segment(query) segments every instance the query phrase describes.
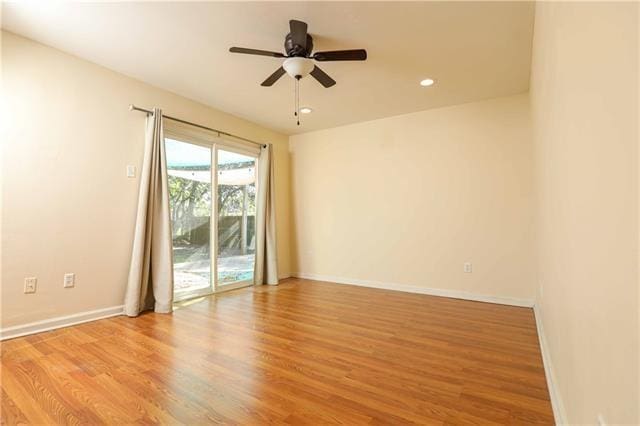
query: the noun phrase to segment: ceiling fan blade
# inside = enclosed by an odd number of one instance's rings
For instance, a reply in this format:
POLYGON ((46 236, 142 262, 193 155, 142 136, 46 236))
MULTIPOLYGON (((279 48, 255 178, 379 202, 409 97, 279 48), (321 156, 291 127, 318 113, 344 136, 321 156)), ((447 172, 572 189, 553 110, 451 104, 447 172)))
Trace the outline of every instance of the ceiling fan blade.
POLYGON ((285 74, 285 70, 282 66, 279 68, 264 81, 260 85, 263 86, 267 87, 271 86, 281 77, 285 74))
POLYGON ((353 50, 347 50, 333 51, 317 52, 311 57, 318 61, 359 61, 367 59, 367 54, 366 50, 362 49, 357 49, 353 50))
POLYGON ((237 47, 232 47, 228 50, 233 53, 238 53, 256 55, 266 56, 273 57, 282 58, 286 57, 283 53, 267 51, 262 50, 245 48, 237 47))
POLYGON ((336 81, 334 80, 317 66, 314 66, 313 70, 309 73, 326 88, 328 88, 336 84, 336 81))
POLYGON ((290 29, 291 37, 293 44, 301 47, 306 50, 307 44, 307 30, 308 26, 305 22, 294 20, 290 20, 290 29))

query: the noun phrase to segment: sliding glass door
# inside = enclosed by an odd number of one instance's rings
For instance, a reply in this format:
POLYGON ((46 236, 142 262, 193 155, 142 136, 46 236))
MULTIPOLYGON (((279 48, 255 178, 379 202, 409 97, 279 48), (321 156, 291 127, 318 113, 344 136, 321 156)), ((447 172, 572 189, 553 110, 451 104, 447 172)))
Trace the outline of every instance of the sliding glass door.
POLYGON ((165 139, 173 235, 174 281, 175 301, 253 284, 255 258, 256 166, 256 157, 230 148, 168 133, 165 139))
POLYGON ((173 244, 174 270, 174 298, 178 300, 211 293, 213 289, 212 276, 211 238, 212 214, 212 148, 175 139, 165 138, 165 146, 167 159, 173 244))
POLYGON ((256 162, 256 158, 227 150, 217 149, 217 189, 218 193, 217 206, 217 288, 227 288, 236 287, 252 283, 255 263, 256 162))

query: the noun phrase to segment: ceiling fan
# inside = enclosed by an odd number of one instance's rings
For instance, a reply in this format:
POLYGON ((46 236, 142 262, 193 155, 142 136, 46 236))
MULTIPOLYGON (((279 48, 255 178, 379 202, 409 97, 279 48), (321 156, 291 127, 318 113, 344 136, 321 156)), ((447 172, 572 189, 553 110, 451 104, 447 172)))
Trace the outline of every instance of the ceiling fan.
POLYGON ((298 80, 310 74, 327 89, 337 83, 313 62, 342 61, 360 61, 368 59, 366 50, 362 49, 316 52, 312 54, 313 48, 313 38, 307 31, 308 25, 304 22, 290 19, 290 33, 286 34, 284 46, 287 55, 277 52, 237 47, 231 47, 229 52, 266 56, 280 58, 286 58, 281 67, 260 84, 266 87, 271 86, 286 73, 298 80))

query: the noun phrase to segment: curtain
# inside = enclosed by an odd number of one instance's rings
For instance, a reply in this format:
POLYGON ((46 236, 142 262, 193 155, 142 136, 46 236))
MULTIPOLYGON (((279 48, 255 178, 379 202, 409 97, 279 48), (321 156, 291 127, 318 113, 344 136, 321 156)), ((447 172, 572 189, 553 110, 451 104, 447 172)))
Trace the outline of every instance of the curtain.
POLYGON ((254 284, 270 284, 274 285, 278 284, 277 258, 276 243, 276 229, 274 184, 274 174, 272 145, 269 144, 262 148, 258 161, 258 178, 256 208, 257 219, 256 224, 256 243, 255 266, 254 275, 255 279, 254 284))
POLYGON ((143 164, 140 176, 140 183, 137 214, 129 274, 124 304, 125 315, 136 316, 142 311, 152 309, 156 312, 167 313, 172 312, 173 294, 173 271, 172 242, 166 157, 164 143, 162 110, 154 108, 153 114, 147 117, 147 122, 143 164))

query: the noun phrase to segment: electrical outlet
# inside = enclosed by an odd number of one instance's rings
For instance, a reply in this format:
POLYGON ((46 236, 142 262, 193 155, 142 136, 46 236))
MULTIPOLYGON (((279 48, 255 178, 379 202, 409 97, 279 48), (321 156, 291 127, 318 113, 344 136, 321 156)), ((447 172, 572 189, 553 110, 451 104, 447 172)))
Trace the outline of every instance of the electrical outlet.
POLYGON ((74 287, 75 283, 75 274, 73 273, 65 273, 64 276, 63 287, 65 288, 69 288, 74 287))
POLYGON ((465 262, 463 266, 463 271, 466 273, 472 273, 472 263, 470 262, 465 262))
POLYGON ((28 277, 24 279, 24 293, 27 294, 35 293, 36 292, 37 284, 37 278, 35 277, 28 277))

